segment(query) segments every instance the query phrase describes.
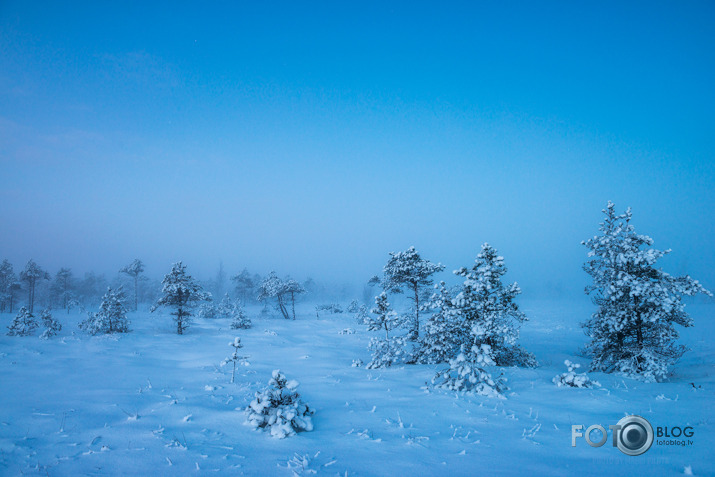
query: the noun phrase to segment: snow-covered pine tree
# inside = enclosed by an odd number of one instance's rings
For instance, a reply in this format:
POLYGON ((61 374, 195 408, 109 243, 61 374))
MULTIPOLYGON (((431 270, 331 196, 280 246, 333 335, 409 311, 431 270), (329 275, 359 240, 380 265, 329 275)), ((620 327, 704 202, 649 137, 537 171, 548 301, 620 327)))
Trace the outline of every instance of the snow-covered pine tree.
POLYGON ((127 310, 125 305, 126 297, 121 286, 114 291, 110 286, 102 298, 98 312, 94 313, 90 312, 87 318, 78 325, 81 329, 92 335, 116 333, 125 333, 129 332, 129 321, 126 316, 127 310))
POLYGON ((216 318, 226 319, 232 317, 234 308, 234 304, 229 295, 229 293, 225 293, 221 300, 216 307, 216 318))
POLYGON ((493 352, 490 346, 486 344, 476 345, 469 347, 463 345, 460 352, 454 359, 450 359, 448 368, 438 372, 432 380, 433 387, 451 391, 473 393, 493 397, 502 397, 501 393, 507 388, 502 378, 494 380, 491 375, 486 369, 487 366, 492 366, 496 364, 493 359, 493 352))
POLYGON ((211 300, 211 294, 203 291, 203 289, 195 279, 186 273, 186 267, 181 261, 173 264, 171 272, 166 274, 162 281, 162 295, 150 311, 154 312, 158 307, 163 306, 168 307, 174 310, 172 313, 177 324, 177 333, 182 334, 187 328, 192 315, 190 311, 192 307, 198 302, 211 300))
POLYGON ((424 306, 423 310, 433 310, 432 314, 423 327, 423 334, 420 340, 420 346, 416 356, 418 362, 433 364, 447 362, 459 354, 461 345, 469 342, 470 328, 459 319, 459 315, 452 304, 452 293, 447 289, 446 284, 442 280, 435 288, 435 292, 424 306))
POLYGON ((470 333, 465 349, 470 350, 474 345, 478 348, 483 344, 489 345, 492 353, 492 358, 498 366, 536 366, 537 362, 534 356, 516 344, 519 334, 519 325, 527 319, 514 300, 522 292, 516 282, 505 286, 501 280, 507 271, 503 257, 499 256, 495 248, 486 243, 484 243, 472 269, 463 268, 456 270, 455 274, 464 278, 461 290, 452 300, 450 312, 455 314, 455 320, 470 333))
POLYGON ((240 301, 230 302, 230 299, 227 294, 219 307, 225 315, 232 320, 231 327, 233 329, 246 329, 251 328, 252 324, 251 320, 247 315, 240 301))
POLYGON ((297 390, 298 382, 294 380, 288 381, 280 370, 274 370, 268 387, 264 390, 255 394, 255 398, 245 410, 248 423, 257 429, 264 429, 270 431, 272 437, 283 438, 293 435, 301 431, 313 431, 313 426, 311 417, 315 412, 303 403, 297 390))
POLYGON ((127 275, 133 279, 134 285, 134 310, 136 311, 138 308, 138 290, 139 276, 144 270, 144 265, 142 261, 136 258, 133 262, 118 271, 127 275))
POLYGON ((275 298, 277 308, 285 319, 290 319, 290 316, 286 306, 287 297, 286 294, 286 282, 278 277, 275 271, 271 271, 268 276, 261 283, 259 287, 258 301, 266 301, 270 298, 275 298))
POLYGON ((436 264, 422 258, 412 245, 408 250, 401 252, 390 252, 390 258, 383 269, 382 285, 385 290, 392 293, 400 293, 407 291, 414 303, 414 315, 407 338, 415 342, 419 337, 419 329, 420 295, 423 289, 433 285, 432 275, 443 270, 444 266, 436 264))
POLYGON ((614 204, 609 201, 604 211, 605 219, 600 225, 601 234, 581 243, 589 248, 588 259, 583 268, 594 280, 585 293, 591 294, 598 309, 583 326, 591 340, 586 349, 592 356, 591 371, 620 372, 631 377, 639 377, 647 381, 659 381, 665 378, 669 369, 686 351, 686 347, 675 343, 679 334, 673 325, 692 326, 692 319, 684 312, 683 295, 691 296, 700 293, 712 296, 699 282, 688 276, 674 277, 656 267, 656 261, 671 251, 652 250, 653 240, 647 236, 637 234, 631 222, 632 214, 629 207, 622 215, 616 213, 614 204))
POLYGON ((9 336, 28 336, 34 334, 35 329, 38 327, 38 323, 31 312, 24 306, 22 306, 19 311, 8 328, 9 332, 6 334, 9 336))
POLYGON ((306 293, 306 290, 300 283, 293 279, 287 278, 284 282, 283 290, 283 294, 290 297, 292 309, 292 319, 295 320, 296 319, 295 308, 295 296, 301 294, 306 293))
POLYGON ((56 320, 53 317, 49 308, 42 311, 40 318, 45 329, 40 338, 43 339, 48 339, 53 336, 57 335, 62 328, 61 324, 56 320))
POLYGON ((366 367, 369 369, 388 367, 395 363, 403 360, 407 357, 405 336, 390 336, 390 332, 404 325, 405 320, 394 311, 388 301, 385 291, 375 297, 375 306, 371 311, 372 315, 367 316, 365 319, 369 331, 385 331, 385 338, 372 338, 370 342, 369 347, 373 354, 372 360, 366 367))

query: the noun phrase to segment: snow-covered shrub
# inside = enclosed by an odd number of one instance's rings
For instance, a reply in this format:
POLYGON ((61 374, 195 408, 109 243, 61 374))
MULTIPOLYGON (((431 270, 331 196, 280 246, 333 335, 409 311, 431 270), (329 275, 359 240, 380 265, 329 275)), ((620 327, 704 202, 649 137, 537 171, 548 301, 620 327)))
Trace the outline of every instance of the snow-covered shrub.
POLYGON ((385 338, 372 338, 369 345, 369 348, 373 355, 372 360, 366 367, 370 369, 384 367, 388 367, 395 363, 403 361, 408 357, 406 350, 406 341, 405 337, 390 337, 389 332, 403 326, 406 321, 393 310, 387 300, 387 293, 383 292, 375 298, 375 307, 371 311, 372 315, 368 316, 366 319, 369 331, 385 331, 385 338))
POLYGON ((682 295, 692 296, 701 293, 712 296, 699 282, 688 276, 674 277, 659 268, 655 262, 670 252, 648 248, 654 243, 650 237, 637 234, 630 221, 632 216, 630 208, 620 215, 616 213, 614 204, 610 202, 603 211, 606 217, 600 228, 601 234, 581 243, 589 249, 585 270, 592 278, 594 283, 586 288, 586 293, 594 295, 593 300, 599 308, 583 326, 591 340, 586 349, 592 356, 591 371, 619 372, 648 381, 659 381, 665 378, 669 369, 686 351, 686 346, 675 344, 679 335, 674 325, 689 327, 694 323, 684 310, 682 295))
POLYGON ((350 313, 357 313, 360 307, 360 303, 357 300, 353 299, 350 303, 347 308, 347 312, 350 313))
POLYGON ((601 384, 596 381, 591 380, 586 373, 577 373, 576 370, 580 368, 580 364, 574 363, 569 360, 565 360, 564 363, 567 367, 568 371, 553 378, 553 382, 560 387, 564 386, 580 388, 586 388, 599 387, 601 384))
POLYGON ((214 319, 218 317, 218 312, 217 308, 214 304, 210 302, 205 302, 207 303, 202 303, 199 307, 197 311, 197 317, 205 319, 214 319))
POLYGON ((57 335, 62 328, 61 324, 53 318, 49 308, 42 311, 40 318, 45 329, 40 338, 43 339, 48 339, 53 336, 57 335))
POLYGON ((231 329, 246 329, 251 328, 252 324, 251 320, 247 315, 240 301, 231 302, 227 294, 222 301, 219 307, 220 313, 232 320, 231 325, 231 329))
POLYGON ((364 305, 360 305, 357 311, 355 312, 354 317, 357 323, 361 325, 367 325, 369 320, 369 313, 368 308, 364 305))
POLYGON ((494 380, 491 375, 485 368, 496 364, 493 359, 492 349, 489 345, 483 344, 479 346, 473 346, 468 350, 463 350, 456 358, 449 360, 449 368, 438 372, 432 381, 433 387, 459 392, 468 392, 493 397, 500 397, 506 387, 503 379, 494 380))
POLYGON ((246 329, 251 328, 252 324, 251 320, 246 314, 243 308, 240 305, 236 307, 231 325, 231 329, 246 329))
POLYGON ((334 303, 328 304, 315 305, 316 315, 317 318, 321 317, 318 313, 323 312, 326 314, 342 314, 343 310, 340 304, 334 303))
POLYGON ((411 355, 406 351, 407 341, 405 337, 376 338, 372 338, 367 348, 372 352, 372 358, 365 368, 372 369, 388 367, 394 364, 404 362, 408 360, 411 355))
POLYGON ((23 306, 19 311, 8 328, 7 336, 28 336, 34 334, 34 330, 38 328, 38 323, 35 319, 33 314, 28 311, 26 307, 23 306))
POLYGON ((127 310, 125 306, 125 296, 121 287, 115 291, 110 286, 103 297, 100 306, 99 311, 95 313, 89 312, 87 318, 79 324, 80 329, 88 333, 93 335, 109 333, 127 333, 129 330, 129 321, 126 316, 127 310))
POLYGON ((293 435, 301 431, 311 431, 313 427, 311 416, 315 413, 307 405, 303 403, 297 391, 298 382, 294 380, 288 381, 284 375, 278 370, 274 370, 268 386, 264 391, 255 394, 255 398, 246 409, 247 421, 253 428, 268 430, 273 437, 282 438, 293 435))

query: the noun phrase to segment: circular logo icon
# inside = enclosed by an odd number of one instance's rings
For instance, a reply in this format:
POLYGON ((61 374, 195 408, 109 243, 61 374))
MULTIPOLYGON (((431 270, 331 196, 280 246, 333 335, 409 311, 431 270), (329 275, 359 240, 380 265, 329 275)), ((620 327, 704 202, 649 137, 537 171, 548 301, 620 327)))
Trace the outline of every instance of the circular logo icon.
POLYGON ((632 415, 622 418, 618 423, 620 430, 618 431, 617 446, 625 455, 636 456, 643 454, 653 445, 654 435, 652 427, 648 421, 640 416, 632 415))

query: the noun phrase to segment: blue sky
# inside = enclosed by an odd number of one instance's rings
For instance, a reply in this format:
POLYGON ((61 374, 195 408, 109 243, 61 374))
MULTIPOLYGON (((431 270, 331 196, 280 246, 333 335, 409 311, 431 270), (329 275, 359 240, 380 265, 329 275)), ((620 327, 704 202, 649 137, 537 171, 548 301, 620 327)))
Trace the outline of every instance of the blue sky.
POLYGON ((111 273, 137 256, 147 261, 149 274, 161 276, 173 261, 184 260, 198 276, 211 276, 222 259, 230 274, 246 266, 263 274, 273 268, 283 274, 359 282, 380 271, 388 252, 414 245, 427 257, 452 269, 471 263, 484 240, 494 244, 506 258, 511 278, 535 294, 553 287, 577 294, 589 278, 580 269, 587 250, 578 243, 596 233, 601 210, 610 199, 620 208, 633 207, 636 229, 655 238, 655 247, 674 249, 663 266, 674 273, 689 273, 715 289, 714 217, 715 5, 711 2, 451 2, 444 4, 421 2, 237 2, 195 3, 7 2, 0 3, 0 254, 20 266, 30 257, 53 272, 61 266, 111 273))

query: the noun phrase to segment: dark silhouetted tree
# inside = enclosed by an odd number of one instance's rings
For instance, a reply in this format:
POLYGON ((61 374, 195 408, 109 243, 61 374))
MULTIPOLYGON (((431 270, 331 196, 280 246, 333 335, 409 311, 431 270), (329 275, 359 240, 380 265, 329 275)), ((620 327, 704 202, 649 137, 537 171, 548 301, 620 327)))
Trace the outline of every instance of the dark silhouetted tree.
POLYGON ((61 268, 55 275, 54 283, 52 285, 52 292, 61 308, 67 310, 68 314, 75 297, 73 291, 73 275, 71 269, 67 268, 61 268))
POLYGON ((16 274, 14 272, 13 266, 6 258, 0 265, 0 312, 5 312, 6 310, 11 314, 13 311, 14 293, 19 287, 16 274))
POLYGON ((32 314, 34 310, 34 305, 36 288, 39 280, 49 280, 51 275, 37 265, 31 258, 26 265, 25 269, 20 274, 20 279, 27 284, 28 294, 28 301, 29 313, 32 314))
POLYGON ((242 272, 234 276, 230 279, 234 282, 234 286, 237 294, 244 304, 247 304, 249 299, 253 293, 256 287, 256 283, 251 275, 245 267, 242 272))

